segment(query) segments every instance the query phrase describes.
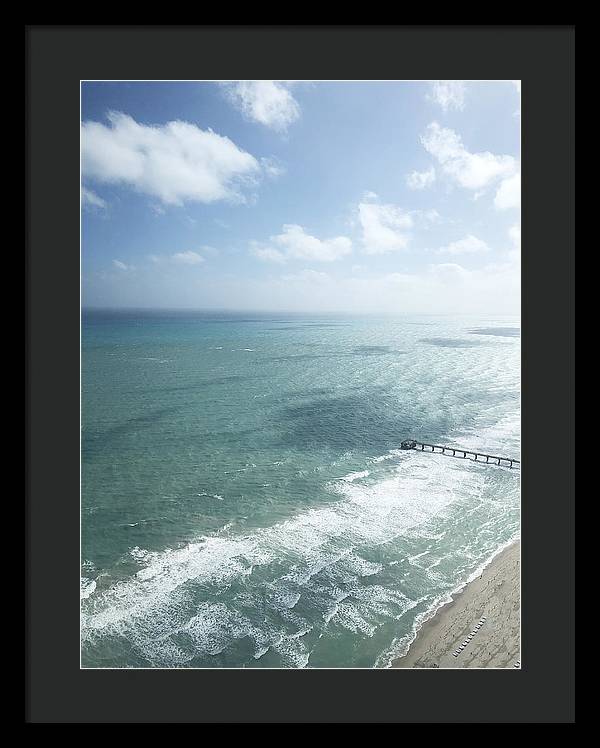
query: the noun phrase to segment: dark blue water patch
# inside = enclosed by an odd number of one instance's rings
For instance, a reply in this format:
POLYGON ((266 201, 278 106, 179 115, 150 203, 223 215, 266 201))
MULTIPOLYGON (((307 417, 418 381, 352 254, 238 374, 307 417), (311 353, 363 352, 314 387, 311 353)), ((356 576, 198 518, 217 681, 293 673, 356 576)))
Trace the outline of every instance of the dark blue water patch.
POLYGON ((155 393, 160 392, 166 393, 168 392, 191 391, 200 391, 212 386, 229 385, 235 382, 239 382, 259 379, 264 378, 256 375, 249 376, 243 375, 230 375, 219 377, 209 378, 192 383, 167 387, 154 388, 150 389, 146 388, 147 391, 155 393))
POLYGON ((489 328, 475 328, 468 331, 471 334, 504 337, 520 337, 521 332, 519 327, 491 327, 489 328))
POLYGON ((351 326, 350 323, 318 323, 296 324, 286 324, 284 323, 277 327, 264 328, 267 331, 275 331, 280 332, 292 330, 304 331, 313 328, 318 329, 333 328, 346 327, 351 326))
POLYGON ((331 397, 326 395, 306 401, 293 401, 283 405, 278 415, 280 430, 275 440, 289 448, 314 449, 318 450, 325 447, 337 453, 348 451, 364 451, 380 453, 398 447, 401 441, 411 435, 429 443, 442 443, 460 428, 469 429, 474 419, 481 417, 482 403, 490 410, 505 402, 518 401, 519 393, 484 389, 471 389, 469 402, 459 409, 440 409, 433 413, 424 409, 422 403, 408 396, 400 398, 386 386, 362 386, 354 388, 349 386, 347 394, 331 397))
POLYGON ((281 362, 308 361, 312 360, 344 358, 353 357, 359 355, 366 355, 363 353, 358 354, 352 351, 337 350, 339 351, 330 351, 326 353, 307 353, 291 354, 283 356, 271 357, 267 358, 268 361, 281 362))
POLYGON ((369 356, 396 355, 406 355, 406 351, 393 350, 386 346, 358 346, 349 351, 347 350, 330 351, 326 353, 308 353, 290 354, 286 356, 269 357, 267 360, 277 362, 283 362, 306 361, 324 359, 349 358, 369 356))
POLYGON ((294 399, 305 399, 333 395, 335 391, 335 387, 322 387, 318 388, 307 389, 300 391, 290 390, 285 394, 285 398, 289 400, 294 399))
POLYGON ((475 347, 484 344, 480 341, 474 341, 457 338, 447 338, 436 337, 432 338, 421 338, 419 342, 440 347, 455 348, 466 348, 475 347))
POLYGON ((322 359, 329 359, 334 357, 337 355, 346 355, 344 354, 333 354, 329 353, 325 354, 299 353, 301 354, 292 354, 285 356, 266 357, 265 360, 279 363, 299 361, 308 361, 322 359))
POLYGON ((357 355, 405 355, 407 352, 393 349, 388 346, 368 345, 362 345, 354 347, 353 352, 357 355))
POLYGON ((375 353, 373 354, 382 353, 390 353, 390 346, 368 345, 361 345, 359 346, 355 346, 353 350, 358 353, 363 353, 368 354, 375 353))
MULTIPOLYGON (((369 392, 373 395, 380 393, 388 392, 393 383, 388 383, 386 384, 369 384, 369 392)), ((349 391, 360 391, 361 393, 365 391, 365 386, 362 384, 350 384, 345 386, 345 389, 349 391)))
POLYGON ((92 456, 114 445, 120 439, 144 429, 150 428, 159 422, 185 410, 185 405, 153 408, 142 415, 131 418, 100 433, 90 434, 83 432, 81 446, 83 458, 92 456))
MULTIPOLYGON (((414 432, 418 416, 410 413, 408 408, 401 409, 397 401, 382 394, 379 390, 375 392, 364 388, 361 394, 330 398, 320 398, 311 402, 294 404, 283 408, 280 414, 283 431, 281 438, 284 446, 306 449, 327 447, 342 452, 349 450, 386 450, 398 445, 405 434, 414 432)), ((452 426, 452 417, 440 413, 433 425, 433 434, 446 433, 452 426)))

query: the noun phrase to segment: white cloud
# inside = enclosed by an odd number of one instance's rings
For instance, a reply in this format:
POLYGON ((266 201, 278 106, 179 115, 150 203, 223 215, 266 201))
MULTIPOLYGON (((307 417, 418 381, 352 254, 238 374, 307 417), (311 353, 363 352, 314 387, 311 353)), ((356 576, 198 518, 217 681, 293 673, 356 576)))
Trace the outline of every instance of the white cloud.
POLYGON ((172 258, 176 263, 188 265, 195 265, 203 263, 205 261, 203 257, 196 252, 190 250, 190 251, 181 252, 173 254, 172 258))
POLYGON ((218 256, 220 254, 220 250, 219 249, 209 245, 202 245, 200 248, 202 252, 206 255, 214 257, 218 256))
POLYGON ((519 94, 521 93, 521 80, 513 80, 512 82, 516 88, 519 94))
POLYGON ((126 271, 132 269, 132 266, 130 266, 119 260, 115 259, 113 261, 113 265, 120 270, 126 271))
POLYGON ((285 174, 286 170, 282 163, 274 157, 265 157, 260 159, 260 163, 264 173, 268 178, 275 179, 285 174))
POLYGON ((518 255, 509 251, 505 260, 471 271, 457 263, 447 262, 432 265, 419 272, 393 272, 381 275, 355 274, 339 277, 318 273, 312 274, 300 273, 296 275, 256 280, 239 279, 228 292, 243 296, 245 306, 260 309, 331 311, 444 314, 518 314, 520 305, 520 277, 518 255))
POLYGON ((436 282, 446 287, 451 287, 458 289, 470 280, 474 275, 473 271, 469 271, 459 264, 455 263, 440 263, 438 264, 433 264, 428 268, 428 272, 431 278, 436 282))
POLYGON ((290 92, 288 83, 279 81, 265 80, 257 81, 239 81, 225 84, 228 96, 235 106, 249 119, 281 132, 285 131, 300 115, 300 107, 290 92))
POLYGON ((363 194, 363 200, 366 201, 377 200, 378 198, 378 194, 372 191, 365 191, 363 194))
POLYGON ((521 226, 517 224, 513 226, 509 229, 509 236, 514 248, 520 251, 521 245, 521 226))
POLYGON ((262 168, 253 156, 239 148, 228 138, 209 130, 203 130, 187 122, 173 121, 161 126, 140 125, 130 116, 113 111, 108 115, 109 125, 90 121, 82 124, 82 168, 84 177, 102 183, 127 185, 166 204, 181 205, 186 201, 209 203, 221 200, 236 201, 243 200, 241 191, 244 186, 255 185, 262 168))
MULTIPOLYGON (((165 287, 169 274, 156 272, 157 266, 135 276, 136 284, 128 283, 127 300, 131 306, 147 306, 149 293, 162 306, 197 308, 199 292, 206 307, 223 308, 223 299, 229 299, 228 306, 233 309, 278 310, 323 312, 328 311, 401 314, 405 313, 428 314, 518 314, 520 303, 520 267, 519 252, 510 248, 508 233, 503 258, 469 271, 449 255, 449 262, 441 262, 422 269, 409 271, 397 265, 394 272, 379 273, 372 267, 344 272, 341 265, 334 274, 302 270, 308 266, 301 264, 287 275, 279 273, 258 278, 232 274, 218 278, 209 278, 202 272, 182 272, 178 283, 165 287)), ((120 269, 103 276, 103 304, 109 300, 116 304, 123 302, 123 285, 134 276, 120 269)))
POLYGON ((358 206, 358 218, 362 232, 362 239, 365 254, 381 254, 405 249, 408 245, 410 238, 409 230, 413 225, 413 220, 410 214, 396 206, 388 204, 381 204, 374 202, 361 202, 358 206))
POLYGON ((494 206, 499 210, 503 210, 520 207, 521 199, 521 181, 520 174, 517 173, 501 182, 494 199, 494 206))
POLYGON ((390 284, 393 286, 409 286, 414 285, 418 277, 414 274, 394 272, 380 277, 375 280, 386 285, 390 284))
POLYGON ((82 203, 83 207, 92 207, 104 209, 106 206, 106 202, 90 189, 83 188, 81 193, 82 203))
POLYGON ((252 254, 262 260, 282 263, 290 259, 301 259, 322 262, 333 262, 352 252, 352 242, 346 237, 340 236, 325 240, 321 240, 306 233, 302 226, 291 224, 283 225, 283 233, 270 237, 270 242, 276 247, 268 246, 262 246, 256 242, 252 242, 252 254))
POLYGON ((407 175, 406 180, 407 186, 413 190, 421 190, 432 185, 435 181, 436 177, 435 169, 432 165, 430 168, 422 172, 414 171, 407 175))
POLYGON ((426 210, 422 210, 410 211, 410 215, 414 217, 418 220, 421 225, 425 226, 438 223, 442 221, 442 217, 436 209, 430 209, 426 210))
POLYGON ((175 253, 170 255, 164 254, 150 254, 146 255, 146 259, 153 264, 162 264, 166 263, 182 265, 198 265, 206 262, 206 256, 217 256, 220 250, 204 244, 200 249, 203 254, 197 251, 188 250, 175 253))
POLYGON ((450 109, 463 110, 466 87, 464 81, 458 80, 440 80, 432 82, 431 99, 436 103, 440 105, 445 112, 450 109))
POLYGON ((254 256, 263 261, 280 263, 281 264, 285 263, 286 259, 285 255, 279 250, 269 247, 263 247, 254 242, 252 242, 251 252, 254 256))
POLYGON ((286 282, 297 283, 301 283, 322 284, 328 281, 330 277, 327 273, 306 269, 297 274, 287 275, 282 276, 281 279, 286 282))
POLYGON ((442 254, 452 254, 452 255, 489 252, 490 250, 489 246, 482 240, 472 235, 468 235, 462 239, 450 243, 437 250, 437 253, 442 254))
POLYGON ((451 129, 441 127, 437 122, 433 122, 428 127, 425 134, 421 137, 421 141, 426 150, 437 159, 444 173, 464 188, 472 190, 480 190, 495 181, 512 175, 517 171, 518 165, 516 160, 510 155, 496 155, 489 152, 472 153, 467 150, 458 134, 451 129))

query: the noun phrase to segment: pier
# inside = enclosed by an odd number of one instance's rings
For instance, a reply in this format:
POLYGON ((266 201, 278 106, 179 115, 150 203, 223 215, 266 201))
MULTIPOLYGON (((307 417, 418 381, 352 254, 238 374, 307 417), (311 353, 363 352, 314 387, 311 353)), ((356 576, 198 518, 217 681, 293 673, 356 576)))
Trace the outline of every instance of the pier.
POLYGON ((450 447, 419 442, 411 439, 407 439, 401 442, 400 448, 404 450, 413 450, 424 451, 447 455, 460 458, 469 459, 476 462, 491 464, 520 469, 520 460, 504 457, 490 455, 460 448, 450 447))

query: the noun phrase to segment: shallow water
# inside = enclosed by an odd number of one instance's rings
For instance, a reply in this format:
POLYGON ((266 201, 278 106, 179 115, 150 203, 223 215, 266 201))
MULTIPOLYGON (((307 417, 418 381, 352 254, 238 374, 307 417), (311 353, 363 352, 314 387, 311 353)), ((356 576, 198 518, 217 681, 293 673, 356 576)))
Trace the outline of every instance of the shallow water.
POLYGON ((82 663, 84 667, 386 667, 411 639, 416 624, 506 542, 519 534, 519 471, 445 456, 398 451, 400 441, 408 437, 519 458, 520 325, 517 319, 425 317, 393 319, 192 313, 86 312, 83 319, 82 468, 82 663))

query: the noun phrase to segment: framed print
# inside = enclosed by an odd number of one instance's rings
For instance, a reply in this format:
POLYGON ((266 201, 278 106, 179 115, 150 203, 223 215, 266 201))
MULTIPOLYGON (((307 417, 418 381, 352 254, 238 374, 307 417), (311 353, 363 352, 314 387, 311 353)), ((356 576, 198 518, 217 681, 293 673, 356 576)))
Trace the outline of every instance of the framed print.
POLYGON ((572 722, 572 498, 573 29, 569 27, 204 27, 28 27, 28 298, 29 452, 28 722, 572 722), (559 587, 561 601, 548 628, 548 600, 559 587), (547 654, 566 638, 563 662, 547 654), (46 684, 60 672, 62 696, 46 684), (547 181, 549 146, 556 178, 547 181), (552 547, 569 548, 559 564, 552 547))

